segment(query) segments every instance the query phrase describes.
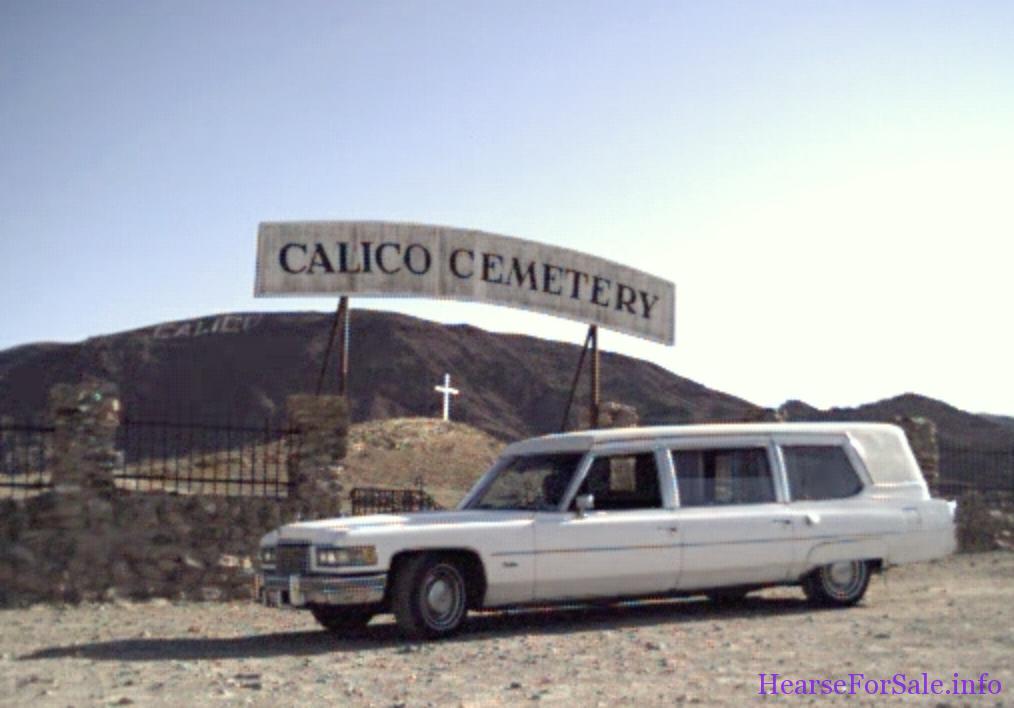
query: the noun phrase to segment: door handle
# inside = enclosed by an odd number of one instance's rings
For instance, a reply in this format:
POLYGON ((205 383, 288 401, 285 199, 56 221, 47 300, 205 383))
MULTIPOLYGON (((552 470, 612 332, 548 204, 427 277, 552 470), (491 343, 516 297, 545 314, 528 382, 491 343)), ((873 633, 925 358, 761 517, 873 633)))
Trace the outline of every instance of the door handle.
POLYGON ((677 525, 673 525, 665 527, 658 527, 658 530, 664 531, 668 531, 670 534, 674 534, 678 533, 679 529, 677 525))
POLYGON ((772 519, 772 523, 775 523, 788 526, 792 526, 792 520, 787 518, 779 518, 775 519, 772 519))

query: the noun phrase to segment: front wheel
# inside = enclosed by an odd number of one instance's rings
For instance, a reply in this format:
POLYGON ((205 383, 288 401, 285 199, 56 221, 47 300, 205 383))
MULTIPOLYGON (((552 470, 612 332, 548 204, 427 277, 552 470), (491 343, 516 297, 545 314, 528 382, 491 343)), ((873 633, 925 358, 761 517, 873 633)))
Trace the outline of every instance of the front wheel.
POLYGON ((819 567, 803 579, 802 586, 805 594, 812 603, 827 606, 848 606, 856 604, 865 595, 870 579, 870 564, 866 561, 853 560, 833 563, 819 567))
POLYGON ((467 600, 465 576, 461 566, 450 558, 426 554, 409 558, 399 569, 393 581, 392 596, 393 611, 399 628, 408 638, 438 638, 451 635, 460 628, 467 614, 467 600))

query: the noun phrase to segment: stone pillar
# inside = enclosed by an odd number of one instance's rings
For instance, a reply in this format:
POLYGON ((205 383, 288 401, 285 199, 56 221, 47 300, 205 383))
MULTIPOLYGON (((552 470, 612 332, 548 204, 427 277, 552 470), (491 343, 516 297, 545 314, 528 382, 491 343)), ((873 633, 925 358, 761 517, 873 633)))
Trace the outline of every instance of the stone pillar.
POLYGON ((898 416, 895 421, 905 432, 917 461, 929 486, 934 489, 940 480, 940 459, 936 425, 931 420, 919 417, 913 418, 898 416))
POLYGON ((348 427, 348 412, 346 398, 339 396, 319 396, 301 394, 288 397, 286 403, 289 426, 299 431, 299 442, 290 449, 287 466, 290 483, 290 495, 298 507, 310 514, 337 514, 340 510, 342 460, 346 454, 348 427))
POLYGON ((0 416, 0 451, 3 451, 3 457, 0 457, 0 468, 9 470, 13 470, 18 468, 15 458, 14 442, 15 438, 14 433, 5 429, 13 426, 15 422, 13 416, 0 416))
POLYGON ((100 381, 89 381, 79 384, 57 384, 50 389, 50 415, 55 429, 52 474, 55 491, 59 493, 90 492, 111 492, 114 486, 113 476, 118 458, 115 441, 120 418, 120 403, 116 384, 100 381))
POLYGON ((117 387, 109 382, 89 380, 78 384, 58 384, 50 389, 50 413, 54 427, 52 474, 54 488, 53 503, 47 527, 56 533, 52 554, 57 563, 59 582, 53 590, 55 596, 68 601, 99 599, 110 583, 111 548, 117 537, 114 518, 114 474, 119 457, 115 446, 120 417, 120 404, 117 387))
MULTIPOLYGON (((639 425, 639 415, 635 407, 614 401, 607 401, 600 404, 598 414, 598 425, 599 429, 634 427, 639 425)), ((590 425, 589 415, 585 413, 581 416, 579 424, 580 429, 587 429, 590 425)))
POLYGON ((734 420, 730 422, 761 423, 779 423, 788 421, 788 414, 783 406, 778 408, 758 408, 753 411, 746 414, 738 421, 734 420))

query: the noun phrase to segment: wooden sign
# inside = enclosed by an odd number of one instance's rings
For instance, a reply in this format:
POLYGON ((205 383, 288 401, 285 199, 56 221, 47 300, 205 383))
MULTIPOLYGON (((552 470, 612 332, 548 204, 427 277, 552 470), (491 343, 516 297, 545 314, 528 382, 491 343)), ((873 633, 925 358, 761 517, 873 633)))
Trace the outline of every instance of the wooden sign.
POLYGON ((528 240, 464 229, 403 223, 339 221, 261 223, 258 236, 256 296, 306 296, 337 295, 441 298, 489 303, 530 310, 580 321, 671 345, 675 337, 675 287, 671 282, 596 256, 528 240))

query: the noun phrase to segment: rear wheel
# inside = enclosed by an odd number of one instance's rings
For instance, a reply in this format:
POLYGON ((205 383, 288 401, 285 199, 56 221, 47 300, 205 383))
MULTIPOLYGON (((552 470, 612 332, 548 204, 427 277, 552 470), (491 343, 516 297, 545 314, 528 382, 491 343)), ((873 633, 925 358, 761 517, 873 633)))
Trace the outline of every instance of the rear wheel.
POLYGON ((405 635, 411 638, 438 638, 450 635, 459 630, 467 614, 467 595, 464 569, 455 560, 437 555, 424 554, 409 558, 399 568, 393 582, 392 595, 392 605, 398 626, 405 635))
POLYGON ((373 612, 355 607, 337 607, 318 605, 311 608, 311 612, 317 622, 326 629, 340 635, 350 635, 362 631, 373 617, 373 612))
POLYGON ((805 594, 812 603, 827 606, 848 606, 856 604, 864 595, 868 587, 870 576, 870 564, 866 561, 855 560, 832 563, 818 568, 804 578, 802 585, 805 594))

